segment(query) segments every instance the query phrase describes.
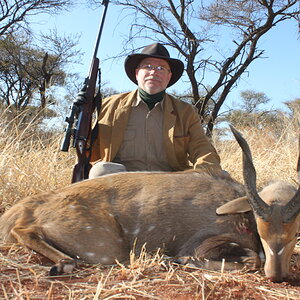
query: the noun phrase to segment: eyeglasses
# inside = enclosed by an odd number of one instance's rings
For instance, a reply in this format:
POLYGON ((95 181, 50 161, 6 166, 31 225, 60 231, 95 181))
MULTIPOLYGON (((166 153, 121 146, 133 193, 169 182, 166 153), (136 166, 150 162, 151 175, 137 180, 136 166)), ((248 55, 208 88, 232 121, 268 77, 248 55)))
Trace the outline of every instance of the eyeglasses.
POLYGON ((142 69, 150 72, 150 71, 154 70, 160 73, 166 73, 171 71, 165 67, 161 66, 154 66, 150 64, 145 64, 147 65, 142 65, 137 68, 142 69))

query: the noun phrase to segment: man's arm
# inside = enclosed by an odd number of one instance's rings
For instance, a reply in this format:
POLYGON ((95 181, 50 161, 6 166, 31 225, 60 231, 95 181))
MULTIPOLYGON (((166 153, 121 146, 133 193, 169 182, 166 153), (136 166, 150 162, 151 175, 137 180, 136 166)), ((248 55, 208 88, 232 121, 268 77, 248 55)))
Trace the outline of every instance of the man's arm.
POLYGON ((206 135, 201 124, 199 116, 196 110, 190 115, 190 125, 189 129, 190 139, 188 148, 189 158, 192 164, 194 169, 202 169, 209 173, 218 174, 222 172, 222 169, 220 163, 220 158, 215 148, 212 144, 210 140, 206 135))

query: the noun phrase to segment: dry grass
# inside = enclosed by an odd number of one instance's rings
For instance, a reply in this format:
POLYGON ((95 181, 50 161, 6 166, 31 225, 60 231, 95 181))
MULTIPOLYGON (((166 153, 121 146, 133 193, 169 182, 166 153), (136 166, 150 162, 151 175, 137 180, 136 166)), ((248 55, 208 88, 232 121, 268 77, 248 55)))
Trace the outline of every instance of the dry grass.
POLYGON ((0 147, 0 201, 2 209, 12 205, 16 201, 28 195, 57 188, 66 185, 70 182, 72 166, 75 160, 74 152, 66 153, 59 151, 59 146, 62 138, 62 134, 44 133, 37 131, 35 123, 24 124, 24 119, 21 117, 5 122, 4 112, 2 117, 0 113, 0 147))
MULTIPOLYGON (((118 264, 110 267, 94 266, 87 266, 75 272, 72 276, 48 277, 47 273, 51 264, 47 259, 29 250, 16 245, 12 247, 0 247, 0 299, 222 299, 300 299, 300 247, 296 248, 292 263, 293 275, 289 282, 280 284, 270 283, 260 272, 254 273, 237 272, 235 273, 213 272, 169 264, 167 259, 158 253, 151 256, 144 252, 140 257, 131 256, 130 264, 126 265, 118 264)), ((63 153, 58 150, 62 135, 47 135, 37 133, 35 124, 23 124, 22 119, 6 121, 3 114, 0 118, 0 178, 0 211, 4 211, 21 198, 33 194, 58 188, 70 183, 72 169, 75 159, 75 152, 63 153)), ((274 133, 271 128, 262 131, 244 128, 239 128, 250 145, 258 175, 258 185, 262 186, 272 179, 285 179, 291 182, 297 183, 297 175, 295 170, 297 161, 299 128, 293 124, 297 123, 288 121, 283 131, 274 133)), ((241 163, 241 151, 235 141, 216 141, 216 146, 221 156, 223 168, 238 180, 242 182, 241 163)))
POLYGON ((10 248, 2 248, 0 258, 0 299, 7 299, 167 299, 239 299, 266 299, 270 300, 293 299, 299 299, 300 293, 299 282, 300 278, 299 274, 300 270, 296 263, 297 256, 295 253, 292 267, 295 274, 288 283, 271 283, 260 273, 246 273, 241 271, 234 273, 208 271, 169 264, 167 259, 158 253, 152 256, 142 253, 141 257, 132 257, 129 265, 119 265, 103 267, 99 265, 89 266, 76 271, 72 276, 48 277, 49 261, 27 249, 15 246, 10 248))
MULTIPOLYGON (((253 160, 257 173, 257 184, 259 188, 267 184, 270 180, 279 179, 287 180, 292 183, 298 183, 296 168, 298 156, 298 142, 300 131, 298 126, 292 126, 293 122, 288 122, 282 132, 273 132, 271 128, 264 128, 260 130, 252 128, 237 128, 242 134, 249 144, 252 154, 253 160)), ((217 141, 216 139, 215 144, 221 157, 222 167, 226 170, 238 181, 243 182, 242 173, 242 151, 235 140, 223 141, 217 141)))

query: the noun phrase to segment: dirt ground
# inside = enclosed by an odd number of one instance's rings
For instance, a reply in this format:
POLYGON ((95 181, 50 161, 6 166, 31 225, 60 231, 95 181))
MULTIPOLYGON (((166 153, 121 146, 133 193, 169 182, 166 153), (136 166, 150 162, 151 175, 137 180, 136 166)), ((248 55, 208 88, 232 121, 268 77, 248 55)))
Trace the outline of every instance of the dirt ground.
POLYGON ((163 256, 159 255, 149 256, 146 253, 143 257, 132 259, 129 265, 120 264, 108 267, 98 266, 88 266, 78 269, 75 274, 55 277, 47 276, 52 262, 28 249, 17 246, 0 248, 0 299, 167 299, 269 299, 295 299, 300 300, 300 246, 296 247, 292 260, 292 274, 288 282, 278 283, 272 283, 264 276, 263 272, 248 273, 241 271, 233 273, 223 272, 215 272, 182 266, 168 264, 163 256))

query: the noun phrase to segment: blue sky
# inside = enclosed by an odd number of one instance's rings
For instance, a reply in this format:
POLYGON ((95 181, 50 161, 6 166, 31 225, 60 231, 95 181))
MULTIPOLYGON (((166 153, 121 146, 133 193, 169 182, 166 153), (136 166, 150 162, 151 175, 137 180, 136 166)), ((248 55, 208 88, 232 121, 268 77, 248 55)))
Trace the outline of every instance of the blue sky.
MULTIPOLYGON (((265 93, 271 100, 269 107, 276 108, 283 108, 282 103, 296 98, 300 98, 300 40, 298 37, 296 22, 286 21, 273 28, 263 39, 259 44, 260 48, 265 50, 264 59, 259 59, 253 62, 248 71, 239 82, 238 87, 231 92, 226 101, 226 105, 230 106, 233 103, 238 103, 239 95, 240 91, 248 89, 265 93)), ((72 70, 81 74, 83 78, 87 75, 103 9, 103 7, 93 10, 86 8, 77 7, 69 11, 57 16, 39 16, 32 19, 36 22, 35 30, 40 31, 46 31, 50 28, 56 27, 60 34, 72 34, 77 33, 81 35, 79 47, 84 53, 81 65, 74 65, 72 70)), ((124 34, 129 29, 129 25, 122 19, 124 15, 120 14, 120 9, 110 3, 108 7, 106 19, 98 53, 98 57, 101 59, 102 81, 108 82, 111 87, 119 91, 128 91, 137 87, 126 77, 123 65, 124 58, 115 61, 107 60, 107 58, 118 54, 121 48, 124 34)), ((180 91, 186 90, 189 87, 181 80, 171 88, 180 91)), ((149 44, 148 40, 145 44, 149 44)))

